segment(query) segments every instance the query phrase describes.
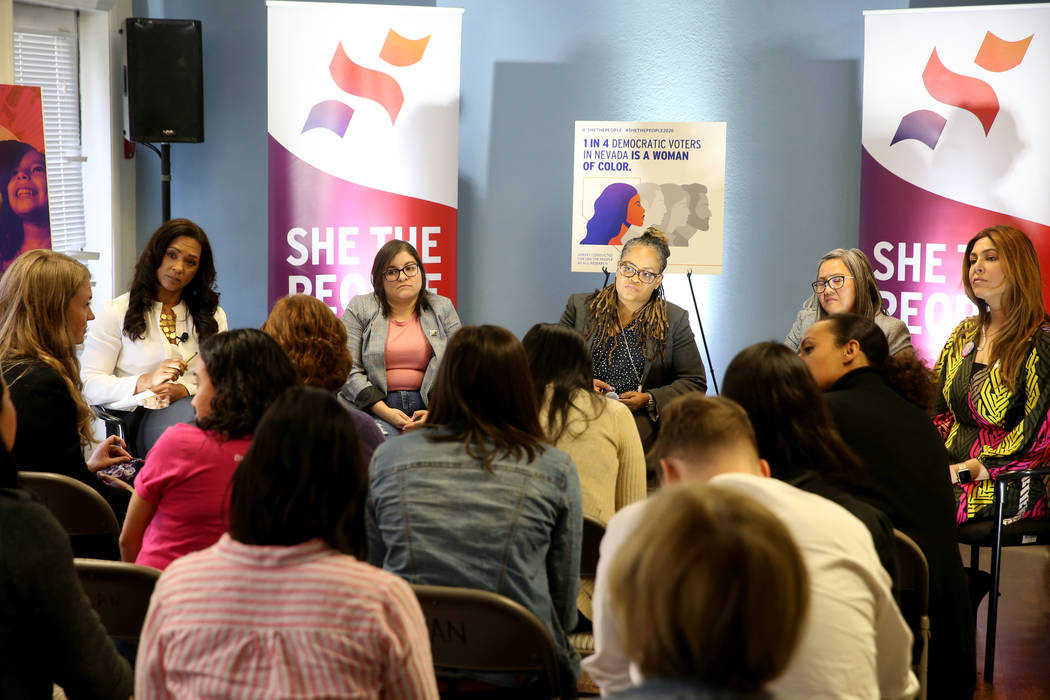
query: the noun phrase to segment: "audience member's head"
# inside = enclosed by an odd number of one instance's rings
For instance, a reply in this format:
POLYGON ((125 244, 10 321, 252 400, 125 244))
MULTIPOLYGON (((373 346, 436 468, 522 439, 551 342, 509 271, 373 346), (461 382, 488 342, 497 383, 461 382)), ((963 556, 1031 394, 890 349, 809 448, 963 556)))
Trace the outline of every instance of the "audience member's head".
POLYGON ((198 376, 198 390, 192 401, 200 428, 218 433, 225 439, 235 439, 252 435, 262 415, 273 400, 287 388, 297 384, 296 372, 284 351, 271 337, 256 329, 236 329, 214 335, 202 342, 195 370, 198 376))
POLYGON ((251 545, 294 545, 319 537, 339 551, 363 559, 365 555, 364 509, 368 486, 367 468, 362 459, 356 431, 352 420, 332 393, 318 388, 297 386, 283 392, 264 413, 248 451, 233 477, 230 510, 230 534, 236 540, 251 545))
POLYGON ((834 481, 849 481, 861 468, 859 460, 845 443, 835 428, 821 392, 809 371, 797 354, 781 343, 769 341, 755 344, 744 349, 733 358, 725 373, 722 395, 739 403, 747 413, 755 432, 760 456, 768 461, 773 477, 783 480, 791 480, 811 469, 834 481))
POLYGON ((786 669, 800 637, 809 599, 808 580, 802 556, 785 526, 764 506, 737 491, 693 483, 672 488, 656 496, 648 507, 657 517, 646 518, 622 547, 611 564, 609 583, 610 602, 626 655, 647 678, 697 680, 708 685, 737 692, 750 692, 762 688, 786 669))
POLYGON ((503 453, 518 459, 524 453, 530 462, 541 449, 541 443, 546 440, 539 425, 538 408, 525 351, 521 343, 510 331, 494 325, 464 326, 450 338, 431 393, 428 426, 446 428, 448 432, 441 435, 432 430, 431 439, 446 441, 462 441, 469 455, 484 462, 487 469, 494 455, 503 453))
POLYGON ((557 442, 567 430, 570 411, 574 400, 590 402, 594 408, 593 415, 598 416, 605 406, 605 398, 593 393, 593 373, 591 356, 582 335, 572 329, 556 324, 539 323, 533 326, 523 338, 522 343, 527 355, 538 403, 543 406, 546 391, 550 392, 545 416, 546 432, 552 442, 557 442))
POLYGON ((91 441, 94 416, 81 395, 80 368, 75 346, 84 341, 88 321, 94 317, 90 309, 92 296, 89 271, 84 265, 68 256, 45 249, 34 249, 21 254, 0 277, 0 355, 5 365, 31 360, 41 360, 62 376, 77 407, 77 425, 81 439, 86 443, 91 441))
POLYGON ((650 469, 660 471, 664 485, 684 481, 706 481, 720 473, 740 472, 769 476, 769 467, 759 456, 755 435, 747 415, 739 405, 725 398, 707 397, 695 392, 676 397, 661 411, 661 429, 647 455, 650 469))
POLYGON ((891 357, 885 333, 870 319, 851 313, 837 313, 815 323, 806 330, 799 345, 799 355, 822 390, 831 389, 839 379, 855 370, 868 367, 879 373, 897 392, 923 409, 928 410, 934 401, 937 390, 932 374, 912 352, 903 352, 891 357))
POLYGON ((341 389, 349 374, 353 363, 347 344, 347 329, 326 304, 313 296, 299 294, 282 298, 275 304, 261 330, 271 336, 284 349, 296 370, 302 383, 309 386, 317 386, 333 392, 341 389))

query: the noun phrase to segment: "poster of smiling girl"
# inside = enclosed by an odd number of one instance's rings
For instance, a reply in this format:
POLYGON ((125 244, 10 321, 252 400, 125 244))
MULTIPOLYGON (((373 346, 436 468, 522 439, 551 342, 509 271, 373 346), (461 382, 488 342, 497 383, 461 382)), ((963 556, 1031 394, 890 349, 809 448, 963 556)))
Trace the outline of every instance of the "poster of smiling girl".
POLYGON ((51 248, 51 238, 45 156, 43 117, 40 87, 0 85, 0 271, 5 270, 18 255, 27 250, 39 248, 51 248))
POLYGON ((689 272, 720 274, 722 265, 726 123, 610 122, 577 122, 575 135, 572 237, 572 271, 601 271, 603 267, 614 268, 623 244, 652 225, 667 233, 672 252, 666 272, 689 272))

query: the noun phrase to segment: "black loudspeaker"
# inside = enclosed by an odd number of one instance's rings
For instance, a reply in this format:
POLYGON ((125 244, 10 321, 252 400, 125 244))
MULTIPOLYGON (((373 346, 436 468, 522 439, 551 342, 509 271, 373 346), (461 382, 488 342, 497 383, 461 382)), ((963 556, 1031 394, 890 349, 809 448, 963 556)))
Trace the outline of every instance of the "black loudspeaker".
POLYGON ((199 20, 128 18, 122 24, 124 51, 124 137, 131 141, 171 143, 204 141, 204 117, 201 24, 199 20))

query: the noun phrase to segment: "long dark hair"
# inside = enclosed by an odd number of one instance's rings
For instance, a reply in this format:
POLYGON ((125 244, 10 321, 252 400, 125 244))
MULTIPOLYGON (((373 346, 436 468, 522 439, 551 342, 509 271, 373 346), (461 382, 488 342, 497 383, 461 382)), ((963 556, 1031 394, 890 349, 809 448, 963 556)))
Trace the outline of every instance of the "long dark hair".
POLYGON ((890 356, 886 334, 870 319, 851 313, 838 313, 829 316, 826 320, 837 347, 842 347, 852 340, 857 341, 871 368, 877 371, 898 394, 925 410, 929 411, 935 399, 936 389, 932 374, 913 353, 900 353, 896 356, 890 356))
POLYGON ((593 391, 593 370, 591 357, 583 337, 575 331, 560 325, 541 323, 533 326, 524 337, 522 341, 528 360, 538 405, 542 407, 547 386, 551 388, 550 402, 546 410, 546 432, 549 439, 556 443, 566 433, 574 396, 590 404, 592 409, 587 418, 591 420, 601 415, 606 405, 606 400, 593 391))
POLYGON ((298 383, 297 374, 286 354, 272 337, 256 329, 236 329, 209 337, 200 345, 200 357, 214 388, 210 415, 197 421, 200 428, 218 433, 225 440, 240 438, 253 434, 260 419, 268 406, 283 390, 298 383))
POLYGON ((384 272, 390 266, 393 259, 402 252, 407 252, 411 255, 418 266, 421 279, 421 286, 416 305, 416 312, 430 308, 428 299, 429 293, 426 288, 427 284, 426 272, 421 258, 416 248, 406 241, 396 239, 392 239, 382 246, 374 258, 371 273, 371 280, 374 292, 380 304, 383 316, 388 317, 392 310, 386 295, 384 284, 384 272))
POLYGON ((861 463, 839 434, 833 423, 821 392, 806 366, 798 356, 783 344, 770 341, 752 345, 738 353, 729 364, 723 380, 722 396, 736 401, 745 409, 755 430, 760 456, 769 462, 773 476, 782 480, 791 480, 812 469, 832 481, 850 483, 862 469, 861 463))
POLYGON ((257 434, 232 479, 229 523, 231 536, 238 541, 252 545, 295 545, 318 537, 337 550, 361 559, 366 555, 365 504, 369 480, 353 421, 332 393, 315 387, 297 386, 284 391, 272 404, 259 422, 257 434))
POLYGON ((988 366, 992 366, 996 360, 1000 361, 1002 380, 1012 392, 1030 348, 1030 337, 1049 319, 1042 296, 1043 284, 1038 256, 1032 241, 1025 233, 1014 227, 1000 225, 981 230, 967 244, 962 263, 962 280, 967 297, 978 307, 978 316, 967 319, 967 333, 957 334, 955 342, 956 353, 961 353, 964 340, 977 326, 987 327, 990 321, 990 311, 987 304, 975 294, 969 279, 970 256, 976 243, 983 238, 991 240, 999 255, 1007 286, 1002 302, 1007 312, 1006 323, 991 343, 988 366))
POLYGON ((464 326, 450 338, 432 390, 428 426, 448 428, 443 432, 431 431, 430 440, 463 442, 468 455, 483 462, 490 471, 492 459, 501 454, 519 459, 524 455, 530 463, 542 450, 545 438, 539 424, 537 403, 529 371, 528 361, 522 344, 510 331, 494 325, 464 326))
POLYGON ((183 236, 196 240, 202 246, 199 266, 193 278, 182 291, 182 300, 185 301, 199 340, 203 340, 218 332, 218 324, 214 317, 219 303, 219 295, 215 288, 215 271, 212 250, 206 234, 198 225, 187 219, 178 218, 164 223, 153 234, 135 265, 133 279, 130 286, 129 305, 123 322, 123 332, 131 341, 145 337, 146 331, 145 311, 157 300, 157 272, 169 247, 174 239, 183 236))

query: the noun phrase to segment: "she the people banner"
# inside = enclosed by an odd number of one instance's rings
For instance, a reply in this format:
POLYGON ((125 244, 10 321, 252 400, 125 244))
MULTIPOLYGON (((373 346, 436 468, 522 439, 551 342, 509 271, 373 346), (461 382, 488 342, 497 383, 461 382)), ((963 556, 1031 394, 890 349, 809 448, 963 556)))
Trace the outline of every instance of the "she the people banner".
POLYGON ((375 252, 390 239, 408 240, 417 248, 426 267, 428 288, 456 300, 458 125, 462 9, 268 1, 269 304, 290 293, 312 294, 340 313, 351 297, 371 290, 370 271, 375 252))
POLYGON ((41 87, 10 85, 0 85, 0 272, 6 269, 15 258, 24 251, 52 246, 46 169, 42 95, 41 87))
POLYGON ((668 234, 671 250, 667 273, 722 273, 726 129, 726 123, 601 122, 577 121, 575 125, 572 230, 572 271, 591 272, 614 269, 624 242, 642 234, 646 227, 655 226, 668 234))
POLYGON ((968 240, 981 229, 998 224, 1013 225, 1028 234, 1038 250, 1044 277, 1044 299, 1050 300, 1050 134, 1050 4, 866 12, 865 39, 860 246, 870 257, 889 312, 907 323, 920 356, 933 361, 955 325, 976 309, 965 296, 961 278, 962 253, 968 240))

